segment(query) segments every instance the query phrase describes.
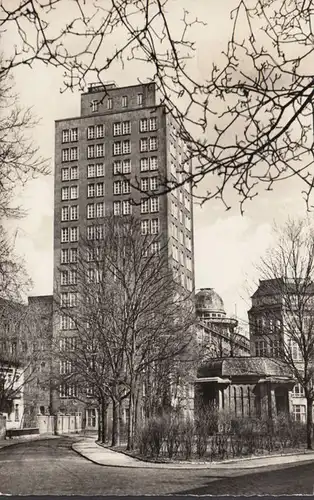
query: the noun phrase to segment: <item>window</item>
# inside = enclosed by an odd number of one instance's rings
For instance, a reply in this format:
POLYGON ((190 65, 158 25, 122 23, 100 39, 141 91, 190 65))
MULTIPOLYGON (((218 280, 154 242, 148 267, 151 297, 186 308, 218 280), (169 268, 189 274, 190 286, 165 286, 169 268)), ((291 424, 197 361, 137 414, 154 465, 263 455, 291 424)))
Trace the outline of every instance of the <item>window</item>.
POLYGON ((151 177, 150 180, 150 190, 153 191, 157 190, 158 188, 158 178, 156 177, 151 177))
POLYGON ((149 178, 142 178, 141 181, 141 191, 148 191, 149 186, 148 179, 149 178))
MULTIPOLYGON (((67 307, 68 305, 68 293, 61 293, 60 296, 60 303, 61 307, 67 307)), ((60 320, 61 324, 61 329, 63 329, 63 327, 62 327, 65 322, 66 317, 62 316, 61 316, 60 320)))
POLYGON ((61 220, 62 222, 70 220, 69 219, 69 211, 68 207, 62 207, 61 210, 61 220))
POLYGON ((121 135, 122 131, 122 126, 121 122, 117 122, 119 123, 114 123, 113 126, 113 134, 114 136, 118 136, 121 135))
POLYGON ((87 148, 87 157, 88 159, 96 157, 95 156, 95 145, 89 145, 87 148))
POLYGON ((71 384, 73 385, 62 384, 61 386, 60 384, 60 389, 59 394, 60 398, 73 398, 77 397, 77 389, 76 385, 71 384))
POLYGON ((70 130, 70 141, 73 142, 77 141, 78 139, 78 129, 76 128, 74 128, 70 130))
POLYGON ((113 204, 113 211, 114 215, 120 215, 121 205, 119 201, 114 201, 113 204))
POLYGON ((96 157, 99 158, 104 156, 104 145, 102 144, 97 144, 96 147, 96 157))
POLYGON ((70 130, 63 130, 62 133, 62 143, 66 143, 69 142, 69 136, 70 138, 69 131, 70 130))
POLYGON ((107 109, 111 110, 113 107, 113 102, 112 98, 109 97, 107 100, 107 109))
POLYGON ((72 148, 70 148, 70 159, 71 161, 76 160, 78 160, 78 148, 76 147, 72 148))
POLYGON ((114 181, 113 184, 113 194, 121 194, 122 190, 122 181, 114 181))
POLYGON ((62 152, 62 162, 66 162, 69 161, 69 149, 63 149, 62 152))
POLYGON ((130 215, 131 213, 131 204, 129 200, 123 200, 122 203, 122 211, 123 215, 130 215))
POLYGON ((113 145, 113 155, 120 155, 122 152, 122 146, 121 142, 114 142, 113 145))
POLYGON ((178 248, 176 246, 172 246, 172 256, 174 260, 178 262, 179 261, 178 252, 178 248))
POLYGON ((70 191, 70 199, 77 199, 78 197, 78 186, 71 186, 70 191))
POLYGON ((140 139, 140 152, 147 152, 148 150, 148 138, 144 138, 140 139))
POLYGON ((70 259, 70 263, 76 263, 77 261, 77 248, 72 248, 69 253, 70 259))
POLYGON ((295 420, 299 422, 305 422, 305 413, 306 408, 305 405, 293 405, 293 415, 295 420))
POLYGON ((304 397, 305 395, 304 389, 301 385, 300 382, 293 387, 292 394, 295 397, 304 397))
POLYGON ((101 177, 104 176, 104 164, 102 163, 97 163, 96 166, 96 175, 97 177, 101 177))
POLYGON ((61 271, 60 276, 61 285, 67 285, 68 283, 68 271, 61 271))
POLYGON ((124 160, 123 160, 122 164, 122 168, 123 174, 127 174, 131 173, 131 161, 130 159, 126 159, 124 160))
POLYGON ((104 217, 105 210, 104 203, 102 202, 96 204, 96 217, 104 217))
POLYGON ((68 263, 69 259, 69 250, 67 249, 61 249, 61 264, 63 264, 68 263))
POLYGON ((91 164, 87 166, 87 176, 88 178, 95 177, 96 175, 96 168, 94 164, 91 164))
POLYGON ((151 253, 154 254, 158 254, 160 251, 160 242, 152 242, 151 245, 151 253))
POLYGON ((70 208, 70 219, 71 221, 76 220, 78 219, 79 211, 79 206, 77 205, 72 205, 70 208))
POLYGON ((94 197, 95 195, 95 184, 88 184, 87 189, 87 197, 94 197))
POLYGON ((157 197, 152 197, 150 200, 151 211, 152 213, 160 211, 159 210, 159 198, 157 197))
POLYGON ((266 356, 267 354, 266 342, 263 340, 259 340, 255 342, 255 355, 258 357, 266 356))
POLYGON ((97 139, 105 137, 104 136, 104 125, 100 124, 102 125, 96 125, 96 137, 97 139))
POLYGON ((89 126, 87 129, 87 139, 94 139, 95 137, 95 127, 93 126, 89 126))
POLYGON ((144 94, 141 93, 137 94, 137 104, 138 106, 142 106, 143 102, 143 95, 144 94))
POLYGON ((128 97, 126 96, 122 96, 122 107, 126 108, 128 105, 128 97))
POLYGON ((93 204, 87 204, 87 219, 91 219, 95 217, 95 205, 93 204))
POLYGON ((151 233, 154 234, 158 234, 159 232, 159 219, 152 219, 151 222, 151 233))
POLYGON ((146 118, 140 120, 140 132, 144 132, 148 131, 148 119, 146 118))
POLYGON ((157 128, 157 118, 155 117, 151 117, 149 120, 149 127, 150 131, 155 131, 157 128))
POLYGON ((95 239, 95 226, 87 226, 87 238, 88 240, 92 240, 95 239))
POLYGON ((141 223, 141 234, 144 235, 149 234, 149 221, 147 220, 142 220, 141 223))
POLYGON ((131 153, 131 144, 130 140, 126 140, 122 142, 122 150, 123 154, 127 154, 131 153))
POLYGON ((140 171, 142 172, 144 171, 148 171, 149 169, 149 162, 148 158, 143 158, 141 159, 140 160, 140 171))
POLYGON ((303 361, 303 358, 302 353, 299 346, 295 341, 291 340, 289 342, 289 347, 293 361, 303 361))
POLYGON ((129 194, 130 192, 130 182, 126 180, 122 182, 122 193, 125 194, 129 194))
POLYGON ((149 199, 141 199, 141 211, 142 215, 144 213, 148 213, 149 211, 149 199))
POLYGON ((76 285, 77 283, 77 274, 76 270, 72 270, 70 271, 69 272, 69 284, 76 285))
POLYGON ((97 197, 104 196, 104 183, 97 183, 96 186, 96 195, 97 197))
POLYGON ((279 340, 270 340, 269 345, 269 352, 271 357, 278 357, 280 354, 280 344, 279 340))
POLYGON ((99 104, 97 100, 93 100, 91 103, 91 106, 92 112, 97 112, 98 110, 99 104))
POLYGON ((78 227, 71 227, 70 230, 70 240, 71 242, 75 242, 78 241, 78 237, 79 231, 78 227))
POLYGON ((78 179, 78 167, 76 166, 70 168, 70 178, 71 180, 75 180, 78 179))
POLYGON ((66 181, 69 180, 69 169, 67 168, 62 168, 61 171, 61 179, 62 181, 66 181))
POLYGON ((61 243, 65 243, 69 241, 69 232, 68 228, 62 228, 61 231, 61 243))
POLYGON ((130 121, 126 121, 122 122, 122 134, 125 135, 130 134, 131 132, 131 125, 130 121))
POLYGON ((151 157, 150 160, 150 170, 158 170, 158 158, 156 157, 151 157))
POLYGON ((149 149, 150 151, 154 151, 157 150, 157 137, 150 137, 149 140, 149 149))

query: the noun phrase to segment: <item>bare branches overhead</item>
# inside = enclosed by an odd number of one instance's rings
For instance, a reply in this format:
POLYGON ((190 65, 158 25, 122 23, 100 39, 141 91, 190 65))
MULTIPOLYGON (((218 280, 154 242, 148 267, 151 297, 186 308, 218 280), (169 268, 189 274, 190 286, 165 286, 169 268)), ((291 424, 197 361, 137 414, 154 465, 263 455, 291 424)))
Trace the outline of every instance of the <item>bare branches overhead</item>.
POLYGON ((187 143, 194 166, 193 183, 197 185, 210 175, 210 187, 207 192, 197 192, 200 202, 219 197, 228 209, 230 204, 226 196, 228 185, 238 193, 241 209, 246 201, 252 199, 263 189, 272 189, 277 182, 293 177, 301 181, 300 185, 307 207, 312 208, 311 196, 313 183, 313 86, 314 76, 311 72, 313 49, 313 35, 311 2, 300 0, 238 0, 232 12, 233 27, 224 54, 213 65, 207 79, 195 78, 191 62, 197 51, 196 31, 206 29, 206 19, 197 18, 199 2, 193 2, 193 13, 181 8, 179 17, 174 22, 171 15, 179 6, 172 0, 96 0, 92 3, 79 0, 65 2, 58 0, 20 0, 14 3, 3 0, 0 13, 0 25, 5 37, 12 33, 17 43, 5 56, 1 71, 5 73, 21 65, 32 66, 35 61, 63 69, 63 90, 83 89, 91 78, 103 83, 109 70, 117 63, 125 70, 131 70, 134 60, 147 64, 147 76, 156 83, 162 102, 179 124, 181 138, 187 143))

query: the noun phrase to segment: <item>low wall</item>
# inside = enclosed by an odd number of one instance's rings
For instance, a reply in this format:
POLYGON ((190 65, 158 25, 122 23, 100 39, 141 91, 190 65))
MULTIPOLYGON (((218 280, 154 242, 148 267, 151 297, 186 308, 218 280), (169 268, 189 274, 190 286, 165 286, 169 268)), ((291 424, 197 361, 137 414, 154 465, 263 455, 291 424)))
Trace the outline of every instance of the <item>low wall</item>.
POLYGON ((6 435, 6 417, 2 415, 0 415, 0 440, 1 440, 5 439, 6 435))
POLYGON ((82 417, 80 413, 75 415, 67 415, 47 416, 39 415, 37 418, 38 426, 40 434, 62 434, 77 433, 82 431, 82 417))
POLYGON ((39 428, 24 428, 20 429, 7 429, 6 432, 6 437, 9 438, 14 438, 25 437, 30 436, 39 435, 39 428))

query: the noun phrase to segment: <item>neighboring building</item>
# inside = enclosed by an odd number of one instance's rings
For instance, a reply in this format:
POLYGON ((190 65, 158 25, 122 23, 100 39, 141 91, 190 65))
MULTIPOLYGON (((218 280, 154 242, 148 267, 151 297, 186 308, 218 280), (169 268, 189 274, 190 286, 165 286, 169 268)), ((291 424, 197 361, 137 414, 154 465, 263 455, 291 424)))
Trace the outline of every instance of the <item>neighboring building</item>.
POLYGON ((21 368, 17 365, 13 363, 7 364, 4 360, 0 362, 0 412, 6 419, 6 429, 10 429, 21 428, 23 425, 24 408, 24 373, 23 368, 21 368))
POLYGON ((289 370, 283 363, 267 358, 244 357, 229 358, 208 360, 204 365, 199 368, 196 383, 196 408, 201 404, 216 403, 220 410, 226 410, 236 417, 255 417, 265 419, 272 419, 280 413, 290 414, 289 392, 295 384, 295 380, 289 370))
MULTIPOLYGON (((168 194, 161 194, 160 186, 165 183, 181 182, 191 171, 191 164, 187 159, 187 148, 178 135, 178 127, 166 110, 165 106, 156 104, 155 85, 151 83, 118 88, 113 82, 104 85, 92 85, 81 97, 81 111, 79 116, 56 121, 55 130, 54 278, 55 288, 54 293, 66 294, 71 289, 70 305, 75 305, 75 294, 73 290, 77 277, 73 266, 77 260, 80 235, 89 239, 97 238, 104 216, 110 214, 125 216, 132 214, 140 219, 143 233, 160 234, 161 242, 167 246, 169 260, 182 286, 189 291, 194 290, 193 221, 191 186, 187 183, 168 194)), ((76 387, 63 385, 53 399, 53 411, 85 410, 86 423, 91 429, 98 424, 95 405, 86 406, 75 401, 76 387)), ((55 310, 54 338, 66 337, 71 339, 75 337, 75 328, 55 310)))
POLYGON ((33 338, 29 338, 29 342, 36 342, 36 347, 34 359, 30 357, 25 376, 24 401, 25 405, 24 416, 24 427, 31 427, 37 425, 37 415, 49 415, 51 411, 51 356, 53 356, 52 343, 52 336, 53 330, 52 326, 53 322, 53 299, 52 295, 46 295, 44 296, 34 296, 28 297, 28 303, 29 317, 33 319, 33 338))
MULTIPOLYGON (((252 301, 252 306, 248 313, 250 333, 251 356, 264 356, 276 358, 280 357, 280 351, 282 347, 282 341, 289 347, 293 361, 298 368, 302 371, 303 363, 303 357, 297 344, 289 339, 285 325, 288 313, 284 306, 285 296, 288 290, 293 296, 294 290, 294 286, 293 282, 284 281, 282 277, 277 279, 260 280, 258 288, 251 297, 252 301)), ((304 389, 297 383, 292 389, 290 394, 291 402, 291 410, 296 420, 305 422, 306 418, 306 401, 304 397, 304 389)), ((314 297, 314 286, 307 289, 309 297, 314 297)))
POLYGON ((234 318, 227 317, 222 298, 211 288, 203 288, 195 295, 196 305, 196 313, 199 320, 198 329, 198 339, 208 347, 208 352, 211 357, 249 356, 250 352, 250 347, 249 340, 238 332, 238 321, 234 318))

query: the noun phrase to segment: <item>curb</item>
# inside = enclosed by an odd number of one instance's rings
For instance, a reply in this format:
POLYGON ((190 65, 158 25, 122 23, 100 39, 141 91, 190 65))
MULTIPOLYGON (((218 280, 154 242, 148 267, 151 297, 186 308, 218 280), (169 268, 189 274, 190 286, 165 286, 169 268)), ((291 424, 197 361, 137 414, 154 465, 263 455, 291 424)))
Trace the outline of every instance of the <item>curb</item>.
MULTIPOLYGON (((292 453, 288 454, 281 454, 268 456, 234 459, 221 462, 205 462, 201 463, 193 462, 182 462, 178 463, 172 462, 166 462, 162 463, 154 462, 147 462, 136 457, 133 457, 125 453, 112 450, 108 447, 99 444, 95 441, 96 446, 103 448, 106 448, 113 453, 119 453, 132 459, 139 464, 137 465, 123 465, 98 462, 84 454, 80 450, 75 449, 75 445, 79 445, 83 440, 79 442, 73 443, 71 447, 73 451, 85 459, 96 465, 104 467, 113 467, 133 469, 135 468, 146 469, 156 469, 179 470, 197 470, 220 469, 224 469, 224 465, 240 464, 241 462, 247 460, 252 461, 268 458, 277 458, 287 456, 292 456, 296 455, 292 453)), ((314 462, 314 456, 306 458, 307 454, 305 450, 304 453, 300 453, 297 455, 304 455, 304 459, 299 461, 283 463, 284 464, 267 464, 245 467, 236 467, 242 470, 249 470, 253 468, 263 468, 281 465, 289 467, 294 465, 303 464, 306 462, 314 462)), ((235 470, 234 469, 228 468, 224 470, 235 470)))

